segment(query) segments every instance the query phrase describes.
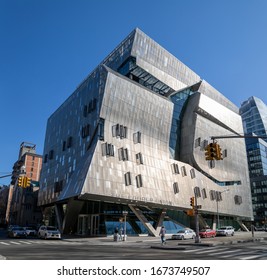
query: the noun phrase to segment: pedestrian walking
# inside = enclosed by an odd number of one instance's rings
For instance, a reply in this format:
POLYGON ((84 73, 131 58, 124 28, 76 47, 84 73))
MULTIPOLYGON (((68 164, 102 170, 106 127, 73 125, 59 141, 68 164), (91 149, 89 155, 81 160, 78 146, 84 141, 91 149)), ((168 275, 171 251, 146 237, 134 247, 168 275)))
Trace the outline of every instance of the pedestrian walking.
POLYGON ((119 240, 122 241, 123 241, 123 228, 121 227, 119 231, 119 240))
POLYGON ((161 241, 162 245, 166 245, 166 241, 165 236, 166 234, 166 230, 164 226, 162 226, 159 234, 161 238, 161 241))

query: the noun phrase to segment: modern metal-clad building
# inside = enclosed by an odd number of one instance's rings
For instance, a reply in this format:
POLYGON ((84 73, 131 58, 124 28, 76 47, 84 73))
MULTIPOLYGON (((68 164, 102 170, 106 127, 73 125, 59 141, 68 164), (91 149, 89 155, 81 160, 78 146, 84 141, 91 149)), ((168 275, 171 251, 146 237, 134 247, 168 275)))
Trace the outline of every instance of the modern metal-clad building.
POLYGON ((234 139, 220 140, 224 160, 205 160, 205 147, 212 141, 211 136, 243 133, 242 122, 236 106, 176 58, 141 31, 136 28, 77 88, 74 92, 48 119, 44 149, 44 158, 38 202, 43 208, 50 218, 55 214, 58 224, 64 232, 74 231, 81 234, 97 235, 111 233, 127 214, 127 232, 136 234, 145 233, 156 235, 161 224, 169 221, 168 226, 177 224, 190 225, 191 218, 184 212, 190 209, 190 197, 194 196, 201 207, 199 211, 203 218, 203 223, 210 221, 210 226, 214 225, 219 215, 228 221, 252 219, 251 197, 244 139, 234 139))

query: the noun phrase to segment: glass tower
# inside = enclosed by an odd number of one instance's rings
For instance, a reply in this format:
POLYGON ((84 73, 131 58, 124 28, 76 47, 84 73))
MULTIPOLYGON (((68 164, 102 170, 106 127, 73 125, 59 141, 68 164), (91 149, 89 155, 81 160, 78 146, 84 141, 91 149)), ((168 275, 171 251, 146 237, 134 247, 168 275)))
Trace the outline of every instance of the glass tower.
POLYGON ((245 101, 241 104, 240 113, 241 114, 243 123, 244 131, 246 134, 253 133, 257 135, 265 135, 266 137, 267 125, 267 107, 264 103, 263 101, 256 97, 252 96, 246 101, 245 101))
MULTIPOLYGON (((248 157, 249 173, 251 185, 252 199, 254 220, 257 227, 266 227, 267 221, 266 222, 267 216, 267 145, 266 138, 246 138, 247 156, 248 157)), ((267 107, 265 103, 261 100, 255 97, 250 97, 248 100, 243 102, 240 109, 240 113, 242 117, 243 124, 245 133, 248 134, 262 136, 266 136, 267 118, 267 107)))

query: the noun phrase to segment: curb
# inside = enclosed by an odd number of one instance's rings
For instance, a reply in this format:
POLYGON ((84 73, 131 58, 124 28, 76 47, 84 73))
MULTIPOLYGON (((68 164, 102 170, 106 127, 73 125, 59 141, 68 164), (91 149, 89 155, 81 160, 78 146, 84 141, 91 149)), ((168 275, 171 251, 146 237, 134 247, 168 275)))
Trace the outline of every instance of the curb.
POLYGON ((161 246, 152 246, 149 248, 154 249, 169 250, 186 250, 186 247, 175 247, 161 246))

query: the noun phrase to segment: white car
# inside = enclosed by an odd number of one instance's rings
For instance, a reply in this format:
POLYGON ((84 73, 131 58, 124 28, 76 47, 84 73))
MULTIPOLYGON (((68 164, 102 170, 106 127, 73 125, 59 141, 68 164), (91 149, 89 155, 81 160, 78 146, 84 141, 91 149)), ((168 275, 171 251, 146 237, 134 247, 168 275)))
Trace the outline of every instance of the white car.
POLYGON ((192 229, 186 228, 185 229, 179 230, 176 234, 172 235, 172 239, 177 239, 181 240, 188 239, 194 239, 196 236, 196 234, 192 229))
POLYGON ((222 226, 224 227, 220 227, 216 232, 217 237, 218 236, 220 235, 225 236, 229 236, 229 235, 233 236, 234 234, 234 228, 231 226, 222 226))
POLYGON ((38 231, 38 236, 39 238, 50 239, 61 239, 61 234, 59 230, 55 227, 51 226, 41 226, 38 231))

